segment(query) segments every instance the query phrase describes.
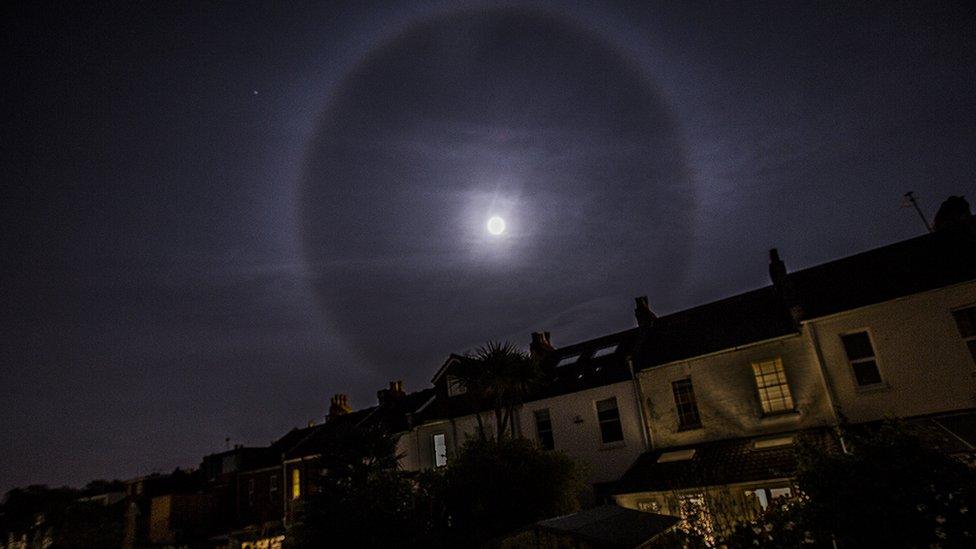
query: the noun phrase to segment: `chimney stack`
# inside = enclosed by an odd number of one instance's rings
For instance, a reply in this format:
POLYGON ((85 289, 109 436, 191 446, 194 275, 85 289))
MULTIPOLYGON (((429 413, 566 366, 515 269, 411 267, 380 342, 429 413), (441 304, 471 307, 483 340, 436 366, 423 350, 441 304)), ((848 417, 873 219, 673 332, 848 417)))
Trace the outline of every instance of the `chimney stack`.
POLYGON ((805 312, 791 280, 788 278, 785 264, 781 259, 776 248, 769 249, 769 274, 775 290, 779 295, 783 303, 787 308, 795 326, 799 327, 799 322, 803 319, 805 312))
POLYGON ((785 279, 787 271, 786 270, 785 263, 780 259, 777 248, 773 248, 769 250, 769 274, 773 285, 779 288, 785 279))
POLYGON ((348 402, 348 396, 345 394, 337 394, 332 397, 328 416, 330 419, 342 415, 349 414, 352 410, 348 402))
POLYGON ((941 204, 934 221, 933 230, 936 231, 949 227, 960 225, 970 220, 972 216, 970 205, 966 199, 962 196, 950 196, 941 204))
POLYGON ((403 380, 389 381, 389 388, 382 389, 377 392, 377 396, 379 404, 382 405, 393 402, 405 395, 403 380))
POLYGON ((658 317, 650 310, 647 296, 635 297, 635 302, 636 306, 634 311, 638 326, 643 328, 652 326, 654 321, 658 317))
POLYGON ((530 357, 535 360, 541 359, 551 352, 555 350, 550 341, 550 332, 533 332, 531 336, 530 353, 530 357))

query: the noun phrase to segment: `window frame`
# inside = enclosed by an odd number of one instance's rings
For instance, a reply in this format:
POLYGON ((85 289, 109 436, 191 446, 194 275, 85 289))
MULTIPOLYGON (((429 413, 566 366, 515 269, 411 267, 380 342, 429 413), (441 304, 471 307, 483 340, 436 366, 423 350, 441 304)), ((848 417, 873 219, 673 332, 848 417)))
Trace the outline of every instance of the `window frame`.
POLYGON ((278 489, 278 479, 277 474, 273 474, 269 476, 269 496, 273 496, 277 493, 278 489))
POLYGON ((967 304, 950 309, 950 314, 956 332, 966 348, 966 352, 970 355, 975 365, 976 363, 976 347, 971 347, 970 344, 976 342, 976 331, 971 335, 968 336, 963 334, 956 313, 972 309, 976 311, 976 304, 967 304))
POLYGON ((541 408, 539 409, 533 410, 533 418, 535 422, 536 433, 537 441, 541 448, 548 450, 555 450, 554 439, 554 430, 552 424, 551 412, 549 408, 541 408), (540 414, 544 412, 545 414, 545 420, 548 424, 548 429, 544 430, 540 428, 540 414), (548 440, 543 436, 543 432, 548 434, 548 440), (548 446, 546 443, 548 441, 548 446))
POLYGON ((432 451, 432 461, 435 469, 446 467, 448 461, 447 457, 448 449, 446 433, 442 432, 438 432, 431 435, 432 451), (439 436, 443 439, 443 454, 438 454, 438 445, 437 440, 439 436))
POLYGON ((675 407, 676 416, 678 423, 678 431, 688 431, 703 428, 703 424, 700 409, 697 403, 697 396, 694 390, 694 385, 690 375, 671 381, 672 392, 672 396, 675 407), (676 390, 677 384, 687 382, 690 392, 692 398, 690 403, 693 405, 697 422, 695 423, 685 423, 683 420, 682 405, 687 405, 687 402, 679 402, 676 390))
POLYGON ((600 436, 601 443, 605 446, 612 445, 617 445, 623 443, 625 439, 622 420, 621 420, 619 403, 617 397, 614 395, 609 397, 593 401, 594 410, 596 415, 600 436), (608 402, 613 401, 613 409, 616 416, 608 419, 601 419, 600 414, 600 403, 608 402), (619 433, 619 439, 606 440, 606 433, 604 429, 604 425, 608 425, 616 423, 616 429, 619 433))
MULTIPOLYGON (((755 391, 759 404, 762 417, 778 416, 786 414, 792 414, 797 412, 796 402, 792 394, 792 390, 789 378, 787 375, 784 362, 780 356, 750 361, 750 368, 752 372, 755 391), (768 398, 768 390, 773 387, 785 387, 785 397, 790 404, 790 407, 777 410, 766 410, 766 403, 763 398, 763 388, 767 391, 768 398), (768 374, 762 374, 757 370, 757 366, 772 362, 778 363, 778 370, 782 373, 783 382, 775 385, 769 385, 762 387, 759 386, 760 378, 768 377, 768 374)), ((778 397, 780 401, 784 397, 778 397)))
POLYGON ((291 500, 296 500, 300 499, 302 491, 301 488, 301 470, 297 467, 291 468, 291 500))
POLYGON ((888 388, 887 378, 882 371, 881 361, 878 355, 878 349, 871 329, 865 327, 845 331, 838 334, 841 350, 848 365, 848 371, 857 392, 871 392, 888 388), (867 337, 871 347, 872 357, 864 357, 852 360, 848 354, 844 339, 847 336, 854 335, 864 333, 867 337), (867 385, 863 385, 859 383, 855 370, 854 365, 864 363, 869 361, 873 361, 880 381, 867 385))

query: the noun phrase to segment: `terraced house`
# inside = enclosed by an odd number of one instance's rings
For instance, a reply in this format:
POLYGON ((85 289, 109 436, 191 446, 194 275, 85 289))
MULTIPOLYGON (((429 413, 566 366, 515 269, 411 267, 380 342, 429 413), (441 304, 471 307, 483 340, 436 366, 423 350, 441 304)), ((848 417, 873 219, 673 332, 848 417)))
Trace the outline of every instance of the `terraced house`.
MULTIPOLYGON (((506 428, 548 450, 561 451, 583 464, 598 501, 612 501, 623 507, 682 516, 696 514, 704 528, 719 531, 793 493, 797 444, 803 439, 829 453, 846 451, 838 426, 868 424, 895 415, 925 428, 946 452, 974 455, 976 433, 976 222, 967 208, 948 200, 932 233, 791 273, 777 250, 769 250, 769 286, 659 317, 644 296, 636 299, 634 328, 559 347, 544 330, 531 335, 529 350, 541 372, 541 383, 513 408, 506 428)), ((433 374, 431 387, 408 394, 400 381, 378 391, 376 405, 354 411, 345 395, 334 396, 326 422, 293 430, 265 448, 236 448, 204 458, 203 466, 214 520, 231 546, 275 548, 310 488, 309 479, 320 473, 337 429, 378 425, 397 436, 401 468, 407 471, 435 469, 449 464, 467 438, 492 433, 491 411, 469 395, 459 377, 463 356, 451 354, 433 374)), ((134 511, 131 524, 146 531, 151 524, 175 541, 180 529, 145 514, 177 500, 155 502, 158 495, 134 511)))

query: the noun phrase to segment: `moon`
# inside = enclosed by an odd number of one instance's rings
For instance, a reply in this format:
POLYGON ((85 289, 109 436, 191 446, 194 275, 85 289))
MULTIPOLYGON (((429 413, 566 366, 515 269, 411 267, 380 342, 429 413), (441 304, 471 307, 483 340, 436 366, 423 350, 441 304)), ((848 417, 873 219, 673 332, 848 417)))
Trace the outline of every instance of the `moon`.
POLYGON ((505 231, 506 225, 505 221, 501 217, 493 216, 488 220, 487 225, 487 231, 493 235, 501 235, 505 231))

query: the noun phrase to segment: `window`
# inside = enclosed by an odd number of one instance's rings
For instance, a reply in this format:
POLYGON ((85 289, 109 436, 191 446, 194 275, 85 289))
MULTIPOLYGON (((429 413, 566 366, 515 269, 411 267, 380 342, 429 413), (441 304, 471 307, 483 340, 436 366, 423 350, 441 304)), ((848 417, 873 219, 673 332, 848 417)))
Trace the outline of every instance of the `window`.
POLYGON ((269 494, 273 497, 277 493, 278 487, 278 479, 277 475, 271 475, 269 478, 269 494))
POLYGON ((556 367, 560 367, 575 363, 579 360, 580 354, 578 353, 572 355, 566 356, 562 358, 557 362, 556 367))
POLYGON ((868 387, 881 384, 882 380, 871 341, 867 331, 862 331, 841 336, 846 355, 852 368, 856 382, 859 387, 868 387))
POLYGON ((447 454, 446 435, 442 433, 433 434, 434 460, 435 467, 441 467, 447 465, 447 454))
POLYGON ((249 504, 253 504, 254 500, 255 488, 255 480, 256 479, 252 478, 248 480, 248 500, 249 504))
POLYGON ((694 458, 696 451, 695 449, 687 449, 685 450, 679 450, 662 453, 658 458, 657 463, 665 463, 682 461, 686 461, 694 458))
POLYGON ((464 383, 456 377, 452 375, 447 375, 448 397, 458 396, 466 393, 467 389, 464 383))
POLYGON ((762 510, 766 510, 770 504, 779 498, 789 498, 791 495, 791 487, 780 487, 778 488, 759 488, 755 490, 750 490, 745 492, 747 497, 755 497, 758 504, 762 510))
POLYGON ((554 449, 554 443, 552 426, 549 409, 543 409, 534 411, 537 435, 541 447, 550 450, 554 449))
POLYGON ((292 487, 291 488, 291 498, 294 500, 299 499, 301 495, 301 475, 300 470, 296 468, 297 469, 292 469, 291 478, 292 487))
POLYGON ((616 344, 598 349, 593 353, 592 358, 598 358, 608 356, 617 352, 618 346, 616 344))
POLYGON ((791 446, 795 444, 795 438, 793 435, 759 439, 753 441, 753 450, 760 450, 785 447, 786 446, 791 446))
POLYGON ((618 407, 616 397, 603 400, 596 402, 597 413, 601 434, 602 441, 604 444, 623 440, 623 436, 618 407))
POLYGON ((761 403, 764 414, 772 414, 793 411, 794 405, 781 358, 776 358, 771 360, 753 363, 752 366, 761 403))
POLYGON ((692 383, 689 377, 672 383, 673 393, 677 411, 679 426, 681 430, 697 428, 701 427, 701 421, 692 383))
POLYGON ((976 307, 970 307, 952 312, 954 318, 961 336, 964 340, 974 361, 976 361, 976 307))

